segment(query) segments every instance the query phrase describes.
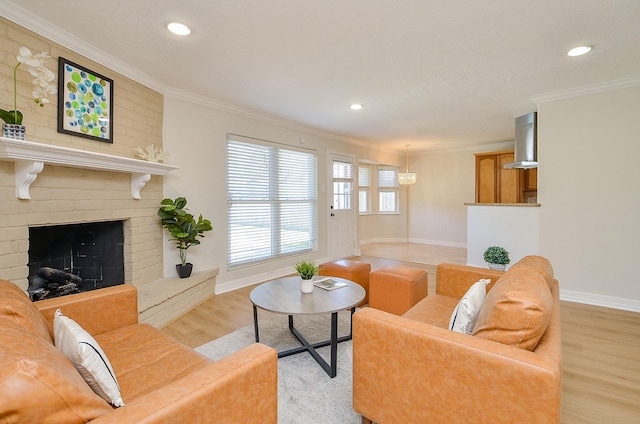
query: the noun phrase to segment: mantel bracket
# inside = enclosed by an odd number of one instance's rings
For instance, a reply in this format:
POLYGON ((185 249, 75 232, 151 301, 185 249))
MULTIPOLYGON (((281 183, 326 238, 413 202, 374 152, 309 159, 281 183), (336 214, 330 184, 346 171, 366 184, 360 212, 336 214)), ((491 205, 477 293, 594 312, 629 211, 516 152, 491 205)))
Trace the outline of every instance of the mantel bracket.
POLYGON ((29 191, 31 185, 36 179, 38 175, 44 168, 44 161, 31 161, 15 160, 16 197, 19 199, 31 199, 29 191))
POLYGON ((140 192, 142 189, 151 178, 151 174, 147 173, 131 173, 131 192, 132 198, 137 199, 141 199, 140 192))

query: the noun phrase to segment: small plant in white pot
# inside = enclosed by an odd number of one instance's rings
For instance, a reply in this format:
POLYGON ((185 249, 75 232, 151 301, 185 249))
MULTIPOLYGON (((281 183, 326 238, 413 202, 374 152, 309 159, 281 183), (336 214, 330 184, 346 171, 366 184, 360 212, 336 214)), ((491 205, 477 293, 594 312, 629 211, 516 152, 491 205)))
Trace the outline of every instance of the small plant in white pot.
POLYGON ((301 261, 295 264, 296 271, 300 274, 301 278, 301 289, 302 293, 311 293, 314 287, 313 282, 313 276, 317 274, 319 269, 314 261, 301 261))
POLYGON ((484 259, 487 263, 490 269, 505 270, 506 265, 510 263, 509 253, 506 249, 500 246, 489 246, 485 251, 483 255, 484 259))

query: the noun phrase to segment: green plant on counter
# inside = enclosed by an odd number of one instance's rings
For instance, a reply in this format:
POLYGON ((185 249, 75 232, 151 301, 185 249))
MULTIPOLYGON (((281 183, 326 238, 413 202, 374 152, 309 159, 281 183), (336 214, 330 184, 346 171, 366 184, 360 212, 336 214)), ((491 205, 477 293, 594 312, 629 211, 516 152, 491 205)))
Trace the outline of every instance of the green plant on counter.
POLYGON ((495 264, 506 265, 510 263, 510 260, 508 251, 502 247, 498 246, 491 246, 486 249, 483 255, 484 259, 487 263, 491 263, 495 264))
POLYGON ((311 280, 314 275, 318 273, 319 268, 314 261, 303 261, 296 263, 295 268, 297 272, 301 275, 302 279, 307 280, 311 280))

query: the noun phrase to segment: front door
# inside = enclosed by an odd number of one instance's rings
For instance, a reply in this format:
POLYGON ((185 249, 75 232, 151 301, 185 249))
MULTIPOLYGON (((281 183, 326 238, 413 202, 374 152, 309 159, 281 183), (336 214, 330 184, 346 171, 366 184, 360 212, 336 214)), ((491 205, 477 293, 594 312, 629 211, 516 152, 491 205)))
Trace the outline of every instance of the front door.
POLYGON ((329 205, 328 232, 329 249, 328 254, 329 259, 333 259, 351 256, 355 254, 355 217, 353 197, 354 187, 354 157, 331 153, 328 158, 329 167, 328 174, 331 180, 328 185, 329 205))

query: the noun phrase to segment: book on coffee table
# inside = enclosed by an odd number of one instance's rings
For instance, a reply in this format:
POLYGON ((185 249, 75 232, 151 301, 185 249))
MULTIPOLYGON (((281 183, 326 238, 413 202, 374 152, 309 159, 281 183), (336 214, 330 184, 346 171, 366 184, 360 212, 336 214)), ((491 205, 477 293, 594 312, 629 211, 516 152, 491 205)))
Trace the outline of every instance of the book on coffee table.
POLYGON ((344 287, 348 284, 341 282, 339 282, 330 278, 323 278, 314 281, 314 285, 323 289, 328 290, 334 290, 343 287, 344 287))

